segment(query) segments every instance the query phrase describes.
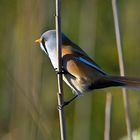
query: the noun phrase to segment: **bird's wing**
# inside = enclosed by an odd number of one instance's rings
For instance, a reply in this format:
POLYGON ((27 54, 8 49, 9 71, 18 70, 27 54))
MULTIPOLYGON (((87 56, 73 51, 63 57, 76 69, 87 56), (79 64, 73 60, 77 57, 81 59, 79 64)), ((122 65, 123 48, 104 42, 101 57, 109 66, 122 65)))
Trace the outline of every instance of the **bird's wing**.
POLYGON ((91 61, 90 62, 87 58, 86 60, 86 56, 80 56, 72 54, 67 54, 63 56, 63 66, 66 71, 75 77, 79 78, 88 79, 92 79, 99 76, 104 75, 106 75, 106 73, 102 70, 95 64, 91 61))
POLYGON ((62 49, 63 65, 66 70, 70 73, 75 76, 75 75, 79 75, 81 73, 83 75, 90 75, 90 77, 92 72, 92 75, 97 74, 97 75, 101 74, 102 75, 106 75, 106 74, 93 60, 89 57, 88 56, 80 47, 76 46, 76 48, 71 46, 63 46, 62 49), (90 74, 89 72, 90 70, 90 74))
POLYGON ((82 62, 87 65, 93 68, 94 69, 95 69, 99 72, 103 74, 107 74, 93 61, 92 59, 92 61, 88 59, 86 59, 87 57, 86 58, 81 56, 79 57, 75 57, 76 60, 82 62))
POLYGON ((104 73, 98 64, 96 64, 96 62, 91 59, 84 50, 83 50, 77 45, 72 42, 73 43, 69 46, 65 46, 64 48, 66 48, 72 51, 70 52, 76 56, 74 57, 76 57, 80 60, 78 61, 83 61, 83 62, 88 64, 93 67, 96 67, 99 71, 99 68, 101 72, 102 71, 104 73))

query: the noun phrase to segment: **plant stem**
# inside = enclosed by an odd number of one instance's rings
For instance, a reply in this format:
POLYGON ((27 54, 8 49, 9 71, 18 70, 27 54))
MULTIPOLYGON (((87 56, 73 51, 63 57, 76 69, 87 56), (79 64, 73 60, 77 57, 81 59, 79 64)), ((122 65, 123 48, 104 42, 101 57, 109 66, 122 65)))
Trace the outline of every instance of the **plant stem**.
POLYGON ((57 95, 58 101, 59 113, 60 129, 61 136, 61 140, 66 140, 66 132, 65 123, 64 112, 64 108, 61 106, 64 104, 63 91, 63 85, 62 72, 61 74, 62 70, 62 57, 61 42, 61 22, 60 7, 60 0, 56 0, 56 14, 55 18, 56 22, 56 41, 58 53, 57 52, 58 60, 57 58, 58 64, 58 72, 57 76, 58 82, 58 95, 57 93, 58 97, 57 95))
MULTIPOLYGON (((114 17, 115 30, 116 36, 117 45, 118 53, 119 61, 120 71, 120 75, 123 76, 125 75, 124 61, 122 47, 122 43, 120 31, 118 16, 117 0, 112 0, 113 15, 114 17)), ((131 121, 129 109, 128 96, 127 90, 126 89, 122 89, 123 95, 124 104, 125 112, 126 126, 127 128, 128 140, 133 140, 132 135, 131 121)))
POLYGON ((105 127, 104 136, 104 140, 110 140, 111 128, 111 118, 112 104, 112 94, 111 93, 107 93, 106 97, 106 101, 105 114, 105 127))

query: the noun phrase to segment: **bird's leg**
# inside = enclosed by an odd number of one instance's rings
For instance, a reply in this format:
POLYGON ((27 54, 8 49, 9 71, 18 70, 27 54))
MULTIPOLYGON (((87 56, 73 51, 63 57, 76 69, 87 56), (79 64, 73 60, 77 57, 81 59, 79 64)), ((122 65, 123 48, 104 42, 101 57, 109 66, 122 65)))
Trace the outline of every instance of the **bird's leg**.
POLYGON ((61 106, 58 106, 58 109, 60 109, 66 106, 76 99, 78 96, 79 95, 75 95, 75 96, 70 99, 71 100, 65 101, 64 102, 61 106))
POLYGON ((69 104, 73 101, 79 96, 77 95, 76 95, 69 100, 64 102, 63 106, 65 106, 69 104))
MULTIPOLYGON (((77 95, 74 96, 74 97, 67 101, 63 101, 65 102, 63 104, 58 106, 58 110, 59 108, 60 110, 65 106, 69 104, 73 101, 79 96, 77 95)), ((54 69, 57 75, 58 74, 69 74, 75 78, 75 77, 68 72, 62 67, 62 71, 60 72, 59 73, 58 68, 56 68, 54 69)))

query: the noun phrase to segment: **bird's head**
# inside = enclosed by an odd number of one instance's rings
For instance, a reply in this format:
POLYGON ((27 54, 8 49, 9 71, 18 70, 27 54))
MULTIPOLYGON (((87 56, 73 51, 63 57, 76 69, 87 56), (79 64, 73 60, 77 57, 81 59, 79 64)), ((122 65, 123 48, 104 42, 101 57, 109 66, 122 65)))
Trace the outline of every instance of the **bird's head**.
POLYGON ((44 32, 39 39, 35 40, 35 42, 40 44, 41 49, 47 54, 48 54, 55 50, 56 48, 56 31, 54 30, 50 30, 45 32, 44 32))
MULTIPOLYGON (((52 53, 50 52, 56 51, 56 30, 51 30, 44 32, 39 39, 38 38, 35 42, 40 44, 41 49, 47 54, 52 53)), ((65 33, 61 33, 62 41, 62 45, 71 45, 72 43, 70 39, 63 34, 65 33)))

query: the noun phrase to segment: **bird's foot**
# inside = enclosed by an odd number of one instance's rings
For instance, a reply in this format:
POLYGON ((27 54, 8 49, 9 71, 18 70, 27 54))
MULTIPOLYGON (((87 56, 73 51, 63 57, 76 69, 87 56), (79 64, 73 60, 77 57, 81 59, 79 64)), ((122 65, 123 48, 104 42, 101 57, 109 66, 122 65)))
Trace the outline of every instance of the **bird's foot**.
POLYGON ((71 102, 65 102, 61 105, 58 105, 57 109, 59 110, 63 110, 61 109, 63 108, 69 104, 71 102))
POLYGON ((62 71, 58 71, 58 68, 55 68, 56 75, 57 74, 66 74, 66 72, 62 67, 62 71))

